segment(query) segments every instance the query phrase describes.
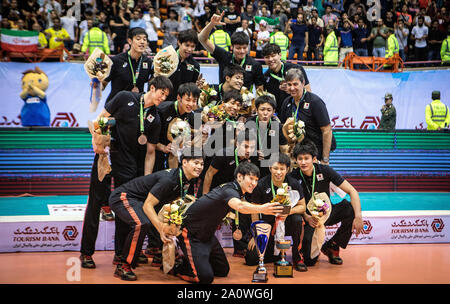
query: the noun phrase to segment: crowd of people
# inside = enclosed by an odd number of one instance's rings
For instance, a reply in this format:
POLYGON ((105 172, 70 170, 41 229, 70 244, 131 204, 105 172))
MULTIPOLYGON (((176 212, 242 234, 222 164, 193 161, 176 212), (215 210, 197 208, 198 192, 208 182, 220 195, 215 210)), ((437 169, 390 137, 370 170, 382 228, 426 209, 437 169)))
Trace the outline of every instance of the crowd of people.
MULTIPOLYGON (((88 40, 86 36, 91 28, 96 27, 105 33, 106 37, 105 41, 111 54, 117 54, 127 50, 126 33, 129 28, 141 27, 146 29, 149 39, 149 53, 156 53, 158 49, 170 45, 176 46, 177 36, 180 31, 193 28, 199 34, 213 14, 224 14, 223 25, 215 28, 208 38, 218 45, 228 50, 231 44, 230 37, 235 32, 244 32, 249 38, 249 52, 253 57, 262 58, 262 48, 269 43, 276 43, 281 47, 283 59, 316 60, 323 60, 330 48, 327 44, 327 37, 332 31, 336 37, 330 41, 333 45, 330 54, 338 48, 338 59, 341 63, 346 54, 352 51, 361 56, 373 56, 384 57, 390 28, 397 39, 400 57, 405 61, 435 61, 444 60, 441 49, 447 38, 449 22, 448 1, 437 0, 381 1, 381 8, 375 10, 367 5, 366 1, 356 0, 351 1, 339 0, 295 0, 289 1, 257 0, 253 1, 233 0, 175 0, 159 1, 159 10, 155 1, 145 0, 91 0, 81 1, 81 5, 76 7, 63 0, 4 0, 2 4, 1 19, 1 28, 20 29, 41 31, 40 47, 56 48, 63 45, 73 53, 86 52, 87 48, 81 48, 88 40), (74 9, 80 8, 80 13, 75 16, 74 9)), ((196 56, 204 56, 201 46, 196 49, 196 56)))

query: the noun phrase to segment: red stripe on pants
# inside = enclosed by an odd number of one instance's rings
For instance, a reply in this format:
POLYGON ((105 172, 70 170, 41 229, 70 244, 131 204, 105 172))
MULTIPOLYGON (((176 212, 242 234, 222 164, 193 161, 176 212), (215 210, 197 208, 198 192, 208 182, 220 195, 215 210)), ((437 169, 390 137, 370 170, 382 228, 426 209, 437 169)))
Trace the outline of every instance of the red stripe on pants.
POLYGON ((194 282, 199 282, 199 280, 197 274, 197 273, 193 259, 192 254, 190 243, 188 237, 188 232, 186 228, 183 228, 182 234, 186 248, 188 257, 193 273, 194 277, 191 279, 186 279, 189 277, 185 276, 182 276, 180 275, 181 278, 187 281, 194 282))
POLYGON ((136 249, 136 247, 140 233, 141 227, 141 222, 138 217, 133 208, 130 206, 128 201, 126 197, 126 193, 122 192, 120 197, 126 209, 136 224, 133 236, 128 255, 126 258, 127 263, 131 265, 136 249))

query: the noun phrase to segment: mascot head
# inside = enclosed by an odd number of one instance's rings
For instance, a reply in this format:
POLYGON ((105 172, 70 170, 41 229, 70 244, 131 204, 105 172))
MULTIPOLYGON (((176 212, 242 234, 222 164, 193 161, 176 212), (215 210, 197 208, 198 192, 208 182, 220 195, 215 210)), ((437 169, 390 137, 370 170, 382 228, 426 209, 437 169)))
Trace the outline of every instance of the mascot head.
POLYGON ((22 89, 26 90, 26 88, 30 85, 37 87, 43 91, 44 91, 48 88, 49 82, 47 75, 38 67, 37 66, 34 70, 32 69, 23 72, 22 83, 22 89))

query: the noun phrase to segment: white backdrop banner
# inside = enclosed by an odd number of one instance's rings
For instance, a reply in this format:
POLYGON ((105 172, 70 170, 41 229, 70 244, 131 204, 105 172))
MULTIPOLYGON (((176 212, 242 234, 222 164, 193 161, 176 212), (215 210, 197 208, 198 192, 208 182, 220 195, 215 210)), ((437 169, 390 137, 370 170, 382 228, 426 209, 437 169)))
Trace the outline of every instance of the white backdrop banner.
MULTIPOLYGON (((436 90, 441 90, 441 100, 448 105, 450 89, 448 82, 450 78, 450 70, 417 71, 398 73, 386 73, 360 72, 341 69, 320 69, 306 68, 312 91, 322 98, 327 105, 332 127, 350 129, 374 129, 378 126, 381 115, 380 110, 384 102, 384 94, 388 92, 393 95, 393 102, 397 111, 397 129, 422 129, 426 128, 424 116, 426 105, 431 102, 431 91, 436 90)), ((36 63, 38 64, 2 62, 0 66, 0 86, 2 106, 0 110, 0 127, 20 127, 21 123, 19 115, 24 102, 20 99, 22 73, 37 66, 41 68, 49 77, 49 87, 46 92, 51 115, 51 127, 87 127, 87 121, 94 119, 99 114, 110 91, 110 84, 103 93, 102 100, 95 113, 89 113, 90 81, 81 63, 36 63)), ((209 83, 218 83, 218 66, 202 66, 201 72, 209 83)))

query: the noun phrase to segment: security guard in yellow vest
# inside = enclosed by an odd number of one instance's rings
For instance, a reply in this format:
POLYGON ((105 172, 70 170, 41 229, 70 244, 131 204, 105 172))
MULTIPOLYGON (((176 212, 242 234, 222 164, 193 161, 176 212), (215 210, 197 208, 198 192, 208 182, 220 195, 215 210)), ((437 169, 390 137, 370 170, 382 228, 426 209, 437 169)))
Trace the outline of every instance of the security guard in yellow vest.
POLYGON ((426 106, 425 115, 427 126, 427 130, 440 130, 449 127, 450 121, 450 114, 449 107, 444 104, 440 101, 440 91, 432 91, 432 102, 426 106))
POLYGON ((89 31, 85 34, 82 47, 81 50, 84 54, 88 49, 89 55, 93 52, 96 47, 100 48, 104 53, 108 55, 110 54, 109 43, 106 33, 101 30, 101 29, 97 27, 98 25, 98 21, 94 21, 93 26, 89 31))
MULTIPOLYGON (((214 44, 224 49, 228 52, 229 52, 231 44, 231 39, 228 33, 223 30, 222 26, 216 26, 216 30, 210 35, 209 40, 214 44)), ((212 58, 211 57, 211 56, 208 52, 208 57, 212 58)))
POLYGON ((282 26, 278 25, 273 29, 275 29, 275 33, 270 37, 269 43, 271 44, 275 44, 279 46, 281 50, 281 60, 283 60, 283 61, 287 59, 287 52, 289 45, 289 38, 281 31, 281 27, 282 26))
MULTIPOLYGON (((394 56, 394 54, 399 54, 399 43, 397 38, 396 37, 392 28, 388 28, 387 31, 387 32, 389 36, 386 43, 385 58, 390 58, 394 56)), ((384 67, 391 67, 392 65, 385 64, 384 67)))
POLYGON ((440 54, 441 56, 441 60, 443 65, 450 65, 450 28, 448 29, 447 38, 442 42, 440 54))
POLYGON ((327 32, 327 35, 323 51, 324 57, 324 65, 332 65, 337 66, 338 64, 339 59, 338 44, 336 36, 334 30, 333 26, 329 25, 328 24, 326 28, 327 32))

